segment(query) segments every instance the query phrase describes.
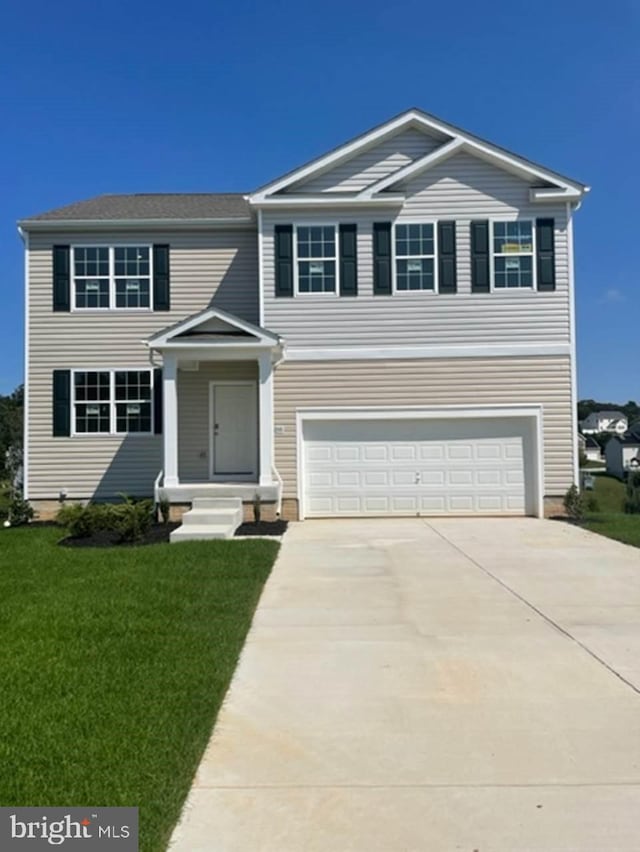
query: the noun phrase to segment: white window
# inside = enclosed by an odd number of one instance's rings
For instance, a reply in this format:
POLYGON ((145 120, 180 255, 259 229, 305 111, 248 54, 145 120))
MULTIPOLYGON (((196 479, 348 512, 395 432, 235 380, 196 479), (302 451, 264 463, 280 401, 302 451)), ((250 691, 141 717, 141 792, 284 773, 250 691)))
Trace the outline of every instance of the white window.
POLYGON ((493 221, 492 244, 494 288, 498 289, 509 288, 531 288, 535 287, 534 272, 534 245, 533 222, 529 220, 519 220, 515 221, 493 221))
POLYGON ((113 434, 142 433, 149 434, 153 431, 152 416, 152 404, 153 390, 151 370, 127 370, 73 371, 73 430, 75 434, 113 434))
POLYGON ((151 247, 147 245, 125 246, 74 246, 72 252, 72 273, 74 285, 74 309, 150 309, 152 305, 152 258, 151 247))
POLYGON ((297 293, 337 293, 337 243, 335 226, 313 225, 313 226, 296 226, 296 249, 297 293))
POLYGON ((397 291, 412 291, 423 290, 435 292, 437 288, 436 281, 436 247, 435 228, 433 223, 420 223, 418 224, 399 224, 395 226, 395 279, 397 291))

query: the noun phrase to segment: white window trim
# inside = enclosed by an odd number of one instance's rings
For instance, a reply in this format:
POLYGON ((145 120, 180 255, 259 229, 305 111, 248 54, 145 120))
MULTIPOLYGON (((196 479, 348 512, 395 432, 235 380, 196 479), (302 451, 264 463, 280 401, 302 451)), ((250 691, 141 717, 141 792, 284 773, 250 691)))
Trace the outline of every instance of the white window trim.
POLYGON ((521 217, 517 216, 509 217, 500 216, 489 219, 489 246, 490 268, 490 292, 505 293, 526 293, 537 292, 537 265, 536 220, 529 217, 521 217), (509 223, 511 222, 530 222, 532 229, 532 252, 512 253, 512 256, 532 256, 532 286, 512 288, 495 286, 495 257, 506 257, 510 254, 499 254, 494 252, 494 227, 496 223, 509 223))
POLYGON ((71 312, 98 312, 102 313, 111 312, 124 312, 147 313, 154 311, 153 288, 153 245, 149 243, 140 241, 132 241, 128 242, 108 243, 91 242, 74 244, 70 247, 71 312), (115 304, 116 299, 115 284, 115 248, 130 248, 132 247, 147 248, 149 252, 149 307, 130 307, 118 308, 115 304), (76 307, 76 298, 75 253, 76 249, 86 249, 89 248, 107 248, 109 252, 109 306, 104 308, 100 307, 76 307))
MULTIPOLYGON (((155 390, 154 385, 154 370, 146 367, 134 367, 128 366, 111 368, 93 367, 75 368, 71 370, 71 399, 70 403, 71 409, 70 415, 71 419, 71 437, 85 438, 100 437, 139 437, 144 438, 154 434, 154 412, 155 408, 154 401, 155 390), (149 402, 151 406, 151 429, 147 432, 117 432, 116 425, 115 372, 145 372, 150 374, 151 396, 149 402), (76 414, 75 377, 76 373, 89 373, 91 372, 108 372, 110 377, 109 384, 109 398, 108 402, 109 408, 110 432, 76 432, 76 414)), ((105 401, 97 401, 97 405, 106 404, 105 401)), ((87 404, 82 401, 77 404, 87 404)))
POLYGON ((437 295, 439 292, 438 255, 439 251, 438 238, 438 220, 434 219, 422 219, 418 220, 410 219, 393 222, 392 231, 392 294, 403 297, 409 295, 415 296, 420 294, 431 295, 437 295), (398 289, 397 282, 397 259, 416 259, 433 257, 434 265, 434 289, 402 290, 398 289), (396 230, 398 226, 413 225, 422 225, 429 224, 433 225, 434 255, 419 255, 405 256, 396 254, 396 230))
MULTIPOLYGON (((302 222, 294 225, 293 234, 294 290, 294 297, 299 297, 303 298, 316 297, 324 298, 329 297, 338 297, 340 293, 339 259, 340 255, 339 238, 339 229, 337 224, 329 222, 302 222), (311 228, 313 227, 321 227, 332 228, 334 232, 335 258, 335 291, 324 291, 312 292, 300 291, 299 286, 298 228, 311 228)), ((332 258, 315 258, 315 260, 332 260, 332 258)), ((310 258, 301 258, 302 261, 313 260, 310 258)))

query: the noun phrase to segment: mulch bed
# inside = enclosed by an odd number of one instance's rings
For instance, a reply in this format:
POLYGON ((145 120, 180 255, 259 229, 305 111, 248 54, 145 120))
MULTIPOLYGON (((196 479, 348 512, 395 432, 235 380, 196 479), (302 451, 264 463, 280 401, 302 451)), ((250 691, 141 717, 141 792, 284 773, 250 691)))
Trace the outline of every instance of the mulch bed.
MULTIPOLYGON (((125 546, 131 543, 121 543, 118 532, 106 531, 98 531, 93 536, 81 538, 67 537, 62 539, 59 543, 63 547, 84 548, 104 548, 118 546, 125 546)), ((279 520, 274 522, 244 523, 236 530, 235 536, 282 536, 288 527, 288 521, 279 520)), ((179 522, 153 525, 145 537, 134 545, 139 546, 169 542, 171 532, 181 526, 179 522)), ((32 522, 29 526, 55 526, 55 521, 48 522, 32 522)))
POLYGON ((273 522, 261 521, 260 523, 248 522, 241 524, 235 532, 235 536, 282 536, 286 531, 288 526, 288 522, 284 520, 278 520, 273 522))
MULTIPOLYGON (((59 544, 66 547, 86 547, 100 548, 131 545, 128 543, 124 543, 119 540, 119 533, 105 530, 97 532, 93 536, 81 538, 67 537, 61 540, 59 544)), ((136 546, 141 546, 169 542, 170 532, 181 525, 177 521, 165 524, 157 524, 153 525, 145 537, 140 541, 135 543, 136 546)))

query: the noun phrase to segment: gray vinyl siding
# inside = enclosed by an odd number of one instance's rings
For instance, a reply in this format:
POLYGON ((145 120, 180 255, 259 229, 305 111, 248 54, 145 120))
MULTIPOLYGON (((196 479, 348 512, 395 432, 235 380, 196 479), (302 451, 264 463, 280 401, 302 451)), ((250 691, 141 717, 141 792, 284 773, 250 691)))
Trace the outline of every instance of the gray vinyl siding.
POLYGON ((209 398, 209 383, 216 380, 257 380, 258 373, 257 362, 201 362, 197 371, 178 370, 178 454, 179 480, 184 483, 209 481, 210 465, 209 455, 210 449, 209 398))
POLYGON ((308 181, 301 181, 287 191, 295 193, 336 192, 352 192, 361 190, 415 160, 429 153, 441 144, 436 138, 414 129, 409 129, 348 160, 333 167, 327 172, 308 181))
POLYGON ((570 339, 570 309, 566 205, 531 205, 528 183, 467 154, 457 155, 412 179, 407 186, 407 198, 402 208, 382 208, 364 213, 348 208, 337 214, 301 213, 297 210, 265 211, 263 216, 264 324, 285 337, 289 347, 448 344, 568 343, 570 339), (529 218, 548 217, 555 218, 556 284, 555 292, 503 291, 481 294, 471 292, 470 222, 474 219, 529 218), (291 298, 274 298, 273 225, 290 222, 334 224, 355 221, 358 225, 358 297, 344 299, 332 294, 305 294, 291 298), (372 225, 374 221, 414 222, 439 219, 456 220, 458 293, 444 296, 426 292, 404 292, 389 296, 373 296, 372 225))
POLYGON ((388 407, 408 405, 416 406, 538 404, 543 406, 545 495, 562 495, 572 482, 573 444, 570 394, 571 374, 569 357, 544 357, 300 362, 284 362, 277 370, 275 376, 275 444, 276 466, 284 481, 284 497, 297 497, 296 426, 296 408, 377 406, 388 407))
POLYGON ((235 230, 193 233, 160 231, 145 234, 99 233, 71 235, 62 231, 30 235, 29 266, 29 361, 28 496, 33 499, 55 498, 64 487, 72 498, 111 498, 121 491, 136 495, 152 494, 154 478, 162 467, 162 436, 52 437, 52 370, 57 369, 107 368, 125 367, 142 369, 149 367, 148 351, 142 339, 212 304, 255 323, 258 318, 258 290, 257 237, 254 230, 235 230), (52 312, 52 245, 58 244, 167 243, 171 246, 171 312, 90 311, 59 313, 52 312))

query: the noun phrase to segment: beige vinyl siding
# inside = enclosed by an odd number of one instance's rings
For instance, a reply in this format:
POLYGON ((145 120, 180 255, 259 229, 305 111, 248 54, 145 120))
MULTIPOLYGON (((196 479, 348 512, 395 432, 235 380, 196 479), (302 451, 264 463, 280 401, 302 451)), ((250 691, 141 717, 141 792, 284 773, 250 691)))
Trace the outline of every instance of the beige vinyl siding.
POLYGON ((103 232, 72 235, 63 231, 30 235, 29 356, 28 496, 34 499, 57 497, 60 489, 67 488, 70 498, 113 497, 120 491, 137 494, 151 494, 155 478, 162 465, 161 436, 127 436, 52 438, 52 370, 57 369, 149 368, 148 350, 142 339, 212 304, 255 323, 258 318, 257 282, 258 278, 256 231, 237 229, 194 233, 159 231, 138 234, 103 232), (52 245, 57 244, 114 244, 123 243, 168 243, 171 248, 171 312, 134 311, 82 311, 56 314, 52 310, 52 245))
POLYGON ((570 339, 570 310, 566 208, 564 204, 533 206, 529 201, 529 184, 470 155, 459 154, 411 180, 407 187, 407 198, 402 208, 387 208, 365 213, 351 209, 331 214, 268 210, 264 214, 264 325, 285 336, 289 347, 448 344, 568 343, 570 339), (470 223, 472 219, 551 217, 555 219, 556 291, 504 290, 486 294, 471 293, 470 223), (437 219, 456 220, 458 293, 444 296, 428 292, 404 292, 389 296, 373 296, 373 221, 413 222, 437 219), (358 297, 343 298, 332 294, 305 294, 291 298, 274 298, 274 224, 291 222, 333 224, 355 221, 358 225, 358 297))
POLYGON ((386 407, 410 405, 416 406, 542 404, 544 417, 544 478, 546 495, 562 495, 572 482, 572 455, 573 449, 570 392, 570 359, 566 357, 524 357, 518 358, 433 359, 312 362, 286 362, 277 369, 275 376, 275 432, 276 465, 284 481, 284 497, 297 497, 296 424, 296 408, 375 406, 386 407))
POLYGON ((178 370, 178 454, 179 478, 181 482, 200 482, 209 480, 210 459, 209 388, 212 381, 249 380, 257 380, 258 373, 257 362, 201 362, 197 371, 178 370))
POLYGON ((414 129, 409 129, 397 134, 364 152, 331 168, 323 174, 307 181, 300 181, 287 191, 293 193, 336 192, 352 192, 359 191, 436 149, 442 143, 435 137, 414 129))

